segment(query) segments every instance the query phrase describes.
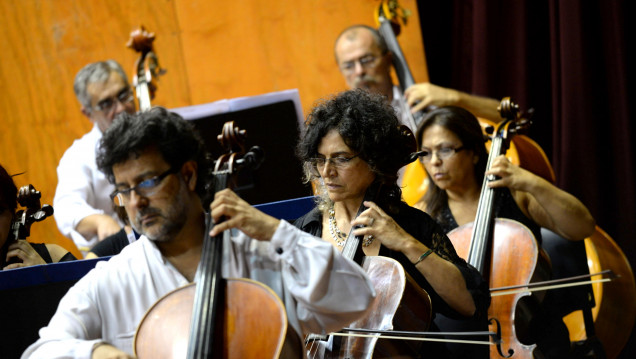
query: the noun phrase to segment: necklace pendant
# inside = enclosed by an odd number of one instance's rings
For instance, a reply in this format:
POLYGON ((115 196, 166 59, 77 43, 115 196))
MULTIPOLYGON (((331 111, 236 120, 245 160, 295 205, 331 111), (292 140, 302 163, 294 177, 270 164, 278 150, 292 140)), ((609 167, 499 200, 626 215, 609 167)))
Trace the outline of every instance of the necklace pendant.
POLYGON ((375 238, 371 235, 364 237, 362 242, 362 246, 364 247, 368 247, 369 246, 373 243, 375 238))

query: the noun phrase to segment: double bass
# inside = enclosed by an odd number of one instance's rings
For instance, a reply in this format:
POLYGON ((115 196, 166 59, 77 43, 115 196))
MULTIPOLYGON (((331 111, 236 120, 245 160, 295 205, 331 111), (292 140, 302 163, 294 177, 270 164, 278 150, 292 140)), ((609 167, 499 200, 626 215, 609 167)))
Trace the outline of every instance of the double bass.
MULTIPOLYGON (((287 330, 287 316, 282 302, 270 288, 258 282, 248 279, 222 279, 223 242, 229 241, 229 230, 213 239, 209 235, 213 220, 209 217, 196 281, 170 292, 156 302, 148 311, 137 329, 134 345, 135 354, 140 358, 187 358, 191 359, 226 358, 276 358, 280 355, 287 330)), ((216 191, 225 188, 239 169, 257 165, 260 154, 254 149, 243 156, 245 132, 234 127, 233 122, 227 122, 218 140, 229 151, 217 160, 214 169, 216 191)))

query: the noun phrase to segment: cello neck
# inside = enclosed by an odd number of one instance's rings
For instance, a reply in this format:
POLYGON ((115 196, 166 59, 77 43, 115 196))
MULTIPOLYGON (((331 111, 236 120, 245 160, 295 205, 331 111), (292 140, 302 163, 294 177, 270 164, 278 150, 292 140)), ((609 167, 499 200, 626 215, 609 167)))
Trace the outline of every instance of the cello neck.
POLYGON ((148 84, 144 81, 138 81, 135 87, 138 100, 139 106, 140 111, 148 111, 151 107, 150 90, 149 92, 148 84))
MULTIPOLYGON (((488 186, 488 182, 492 179, 491 176, 484 176, 475 220, 472 233, 467 262, 476 268, 483 275, 486 263, 486 257, 488 253, 488 247, 492 234, 495 191, 488 186)), ((491 149, 489 155, 486 170, 490 169, 493 161, 500 154, 505 153, 503 137, 495 136, 492 141, 491 149)))
POLYGON ((416 83, 398 41, 396 36, 400 33, 400 29, 399 18, 406 25, 406 20, 410 15, 410 11, 403 8, 399 5, 397 0, 382 0, 377 10, 376 17, 376 21, 379 25, 378 31, 386 43, 388 49, 392 54, 393 63, 400 85, 402 91, 416 83))
MULTIPOLYGON (((208 359, 224 352, 222 330, 217 329, 223 326, 225 302, 225 282, 222 276, 223 244, 230 233, 229 229, 213 239, 209 235, 213 222, 211 215, 207 213, 208 221, 201 256, 196 278, 196 290, 191 321, 187 355, 187 359, 208 359)), ((245 137, 245 131, 235 127, 233 122, 226 122, 218 139, 227 152, 221 155, 216 161, 214 168, 214 193, 227 188, 236 172, 246 164, 254 164, 243 160, 245 137)))
MULTIPOLYGON (((213 224, 210 214, 206 214, 207 224, 200 262, 196 277, 196 290, 194 301, 187 355, 188 359, 199 359, 212 358, 216 348, 220 348, 221 343, 217 341, 218 337, 214 335, 216 326, 218 322, 217 314, 223 306, 225 288, 222 276, 222 267, 223 245, 226 236, 230 234, 228 230, 212 239, 209 234, 213 224)), ((229 173, 216 173, 216 191, 225 188, 228 182, 229 173)))
MULTIPOLYGON (((488 186, 488 182, 497 179, 494 175, 484 176, 479 200, 477 212, 473 228, 467 261, 483 274, 487 263, 488 247, 491 242, 494 216, 493 210, 494 206, 495 190, 488 186)), ((528 120, 521 118, 518 105, 512 102, 508 96, 501 100, 498 110, 505 120, 498 125, 492 137, 492 142, 486 167, 486 172, 491 168, 495 158, 500 155, 505 153, 510 144, 511 138, 521 130, 526 128, 530 124, 528 120)))

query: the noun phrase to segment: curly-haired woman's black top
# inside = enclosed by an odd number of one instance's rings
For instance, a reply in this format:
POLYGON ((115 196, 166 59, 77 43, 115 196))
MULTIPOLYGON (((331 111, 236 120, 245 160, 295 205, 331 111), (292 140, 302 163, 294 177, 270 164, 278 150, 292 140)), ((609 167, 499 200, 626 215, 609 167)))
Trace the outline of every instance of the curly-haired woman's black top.
MULTIPOLYGON (((417 240, 433 250, 439 256, 453 263, 460 271, 465 279, 467 288, 470 292, 476 305, 475 317, 486 317, 490 299, 489 292, 486 282, 478 271, 474 267, 470 266, 461 258, 457 254, 452 244, 439 225, 427 214, 402 202, 396 212, 391 214, 396 223, 417 240)), ((397 260, 422 288, 426 290, 431 298, 434 313, 441 313, 454 318, 462 318, 462 316, 447 305, 445 301, 437 294, 423 275, 403 253, 392 250, 381 245, 379 255, 389 257, 397 260)), ((312 211, 295 221, 294 225, 304 231, 318 237, 322 237, 322 214, 315 207, 312 211)))

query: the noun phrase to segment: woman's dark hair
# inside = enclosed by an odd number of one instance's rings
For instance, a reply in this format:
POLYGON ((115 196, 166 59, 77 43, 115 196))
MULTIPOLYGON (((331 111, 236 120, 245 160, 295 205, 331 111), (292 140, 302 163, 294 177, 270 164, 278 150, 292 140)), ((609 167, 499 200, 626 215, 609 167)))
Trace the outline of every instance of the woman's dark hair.
MULTIPOLYGON (((479 122, 473 114, 463 108, 451 106, 437 108, 426 115, 417 131, 416 137, 421 145, 424 131, 434 125, 439 125, 454 133, 460 140, 464 148, 471 151, 478 156, 478 161, 474 167, 474 172, 475 180, 479 183, 483 182, 484 173, 486 168, 488 157, 484 143, 484 136, 479 122)), ((426 211, 434 218, 438 217, 439 212, 448 199, 446 192, 440 189, 434 182, 429 174, 427 174, 429 181, 428 188, 423 200, 427 203, 426 211)))
MULTIPOLYGON (((16 211, 17 205, 17 196, 18 190, 12 178, 1 164, 0 167, 0 215, 9 210, 12 219, 16 211)), ((7 249, 10 243, 7 239, 11 236, 11 230, 10 228, 7 238, 0 238, 0 271, 6 265, 5 260, 7 252, 7 249)))
POLYGON ((102 137, 98 150, 96 159, 98 167, 106 176, 110 182, 114 184, 113 166, 140 155, 143 151, 149 148, 157 148, 165 161, 174 169, 180 168, 184 163, 193 160, 198 164, 196 190, 205 206, 207 200, 210 177, 209 165, 210 161, 202 140, 192 124, 175 113, 170 112, 161 107, 155 107, 150 110, 136 114, 121 113, 102 137))
POLYGON ((297 155, 305 164, 306 181, 312 181, 319 178, 308 170, 310 159, 317 157, 319 144, 328 132, 335 129, 343 139, 346 145, 362 159, 367 162, 376 176, 374 184, 382 187, 383 198, 375 200, 401 200, 401 191, 397 184, 398 170, 409 162, 409 156, 415 150, 412 146, 413 137, 410 131, 406 132, 401 128, 394 110, 383 96, 369 93, 363 90, 358 89, 340 93, 333 97, 318 103, 307 117, 305 133, 297 147, 297 155))
POLYGON ((1 164, 0 166, 0 213, 2 213, 6 210, 10 211, 12 215, 15 213, 17 206, 17 188, 12 178, 1 164))

